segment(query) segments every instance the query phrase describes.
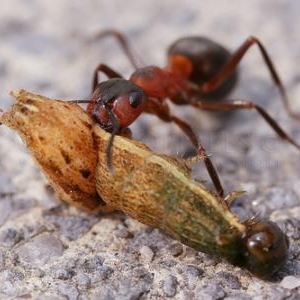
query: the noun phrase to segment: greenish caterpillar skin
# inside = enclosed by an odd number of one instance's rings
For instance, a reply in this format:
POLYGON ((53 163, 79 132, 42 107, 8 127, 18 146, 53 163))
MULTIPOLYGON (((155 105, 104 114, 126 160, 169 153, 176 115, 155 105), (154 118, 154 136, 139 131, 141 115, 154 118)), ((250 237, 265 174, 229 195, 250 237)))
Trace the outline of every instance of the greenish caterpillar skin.
POLYGON ((194 181, 190 177, 189 170, 184 161, 166 156, 153 153, 142 143, 121 137, 115 137, 113 149, 113 174, 108 170, 105 150, 110 135, 96 126, 94 130, 94 138, 98 148, 98 164, 96 172, 96 187, 99 194, 106 203, 115 207, 143 223, 147 225, 159 228, 175 239, 199 251, 221 257, 233 264, 247 269, 258 277, 265 278, 276 272, 286 262, 289 247, 287 237, 276 224, 270 221, 259 221, 249 220, 243 223, 230 211, 225 201, 214 194, 199 183, 194 181))

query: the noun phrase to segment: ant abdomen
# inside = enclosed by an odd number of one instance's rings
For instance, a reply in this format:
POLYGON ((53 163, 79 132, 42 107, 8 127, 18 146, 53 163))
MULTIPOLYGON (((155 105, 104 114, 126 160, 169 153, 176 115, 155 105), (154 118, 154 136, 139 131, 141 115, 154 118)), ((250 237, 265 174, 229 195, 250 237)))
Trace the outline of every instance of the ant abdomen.
MULTIPOLYGON (((174 42, 168 49, 168 64, 171 69, 179 71, 183 75, 189 80, 200 86, 207 82, 220 72, 229 60, 231 56, 230 52, 222 46, 205 37, 185 37, 174 42)), ((237 73, 235 69, 232 72, 216 90, 200 95, 205 99, 209 99, 220 100, 228 94, 234 86, 237 80, 237 73)))

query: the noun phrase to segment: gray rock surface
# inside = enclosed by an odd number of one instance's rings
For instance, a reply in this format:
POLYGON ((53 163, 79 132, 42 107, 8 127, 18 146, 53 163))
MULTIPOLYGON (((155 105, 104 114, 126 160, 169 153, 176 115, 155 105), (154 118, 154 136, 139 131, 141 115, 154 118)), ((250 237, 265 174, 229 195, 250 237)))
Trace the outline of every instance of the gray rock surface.
MULTIPOLYGON (((59 202, 17 136, 3 125, 0 129, 0 299, 163 299, 169 297, 178 299, 299 299, 300 195, 299 183, 300 155, 293 147, 278 139, 262 119, 254 111, 225 114, 202 113, 192 107, 172 107, 176 113, 190 122, 213 157, 227 192, 246 189, 247 194, 234 202, 232 210, 243 219, 258 214, 276 221, 287 233, 291 243, 289 259, 285 267, 270 281, 259 280, 243 270, 187 247, 169 238, 157 229, 149 228, 122 214, 91 216, 59 202)), ((12 101, 8 92, 21 87, 51 97, 74 99, 85 99, 90 93, 91 75, 97 63, 104 62, 128 77, 133 70, 126 57, 112 39, 87 44, 86 40, 105 28, 117 28, 127 34, 137 55, 147 64, 164 65, 167 47, 177 38, 189 35, 206 35, 235 50, 249 35, 258 36, 269 51, 286 86, 294 110, 300 112, 300 42, 298 33, 300 4, 297 0, 283 1, 279 0, 167 1, 128 1, 104 0, 73 1, 2 0, 0 14, 0 83, 0 107, 7 109, 12 101)), ((258 51, 252 48, 240 65, 240 82, 230 97, 236 99, 251 99, 265 107, 296 140, 300 141, 300 123, 288 117, 258 51)), ((144 114, 132 127, 135 137, 143 140, 155 150, 180 156, 193 150, 184 136, 172 125, 164 123, 144 114)), ((211 185, 202 165, 198 164, 194 174, 211 185)))

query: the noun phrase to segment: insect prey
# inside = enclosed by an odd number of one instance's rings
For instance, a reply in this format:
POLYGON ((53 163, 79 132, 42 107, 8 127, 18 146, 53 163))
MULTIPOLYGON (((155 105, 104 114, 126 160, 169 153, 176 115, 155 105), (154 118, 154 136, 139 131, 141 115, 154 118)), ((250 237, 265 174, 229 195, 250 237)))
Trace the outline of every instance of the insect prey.
POLYGON ((153 153, 142 143, 116 135, 112 154, 115 167, 115 175, 112 175, 107 166, 105 151, 111 135, 96 126, 94 131, 96 142, 98 146, 98 162, 96 174, 96 181, 97 191, 105 202, 116 207, 127 214, 147 225, 160 228, 172 237, 199 251, 217 255, 236 265, 244 267, 254 274, 260 277, 266 277, 274 273, 283 265, 287 258, 289 244, 287 237, 274 222, 263 220, 249 220, 242 222, 231 212, 223 198, 212 192, 199 183, 192 180, 188 169, 184 161, 164 155, 153 153))
POLYGON ((209 190, 203 185, 193 180, 190 175, 190 169, 184 160, 154 153, 143 143, 120 136, 115 137, 112 154, 115 170, 112 174, 107 163, 106 149, 111 139, 111 134, 100 128, 85 111, 73 103, 50 99, 21 90, 13 93, 16 100, 10 111, 2 114, 0 121, 18 132, 28 147, 38 164, 61 199, 91 212, 119 210, 147 225, 159 228, 175 239, 199 251, 217 255, 233 264, 247 269, 257 276, 264 278, 276 272, 285 262, 287 258, 289 245, 287 237, 275 223, 265 220, 251 219, 243 222, 231 212, 225 199, 218 194, 209 190))

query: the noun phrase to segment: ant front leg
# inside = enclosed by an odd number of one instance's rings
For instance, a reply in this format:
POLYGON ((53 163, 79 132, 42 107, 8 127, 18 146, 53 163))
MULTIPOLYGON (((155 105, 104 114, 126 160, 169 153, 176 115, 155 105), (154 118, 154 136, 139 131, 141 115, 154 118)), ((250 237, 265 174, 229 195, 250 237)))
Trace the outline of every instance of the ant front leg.
POLYGON ((145 111, 151 114, 155 115, 162 120, 166 122, 173 122, 185 133, 197 150, 198 155, 202 158, 206 167, 208 173, 218 194, 222 199, 224 195, 224 190, 217 172, 209 156, 206 152, 205 148, 199 140, 190 125, 181 119, 175 116, 170 113, 169 107, 166 102, 161 102, 160 99, 153 98, 149 98, 146 109, 145 111))
POLYGON ((198 100, 194 98, 188 100, 189 103, 195 107, 206 110, 223 111, 227 111, 243 109, 249 110, 251 109, 255 109, 272 128, 276 132, 278 136, 287 141, 294 146, 300 151, 300 145, 289 136, 281 127, 275 120, 275 119, 270 116, 265 109, 255 103, 250 101, 240 100, 234 100, 226 102, 212 103, 207 102, 198 100))
POLYGON ((135 69, 137 69, 141 67, 141 66, 137 61, 134 54, 132 49, 127 39, 124 35, 124 34, 116 30, 110 29, 102 31, 89 40, 89 42, 92 42, 106 37, 110 37, 110 36, 116 39, 116 40, 134 68, 135 69))
MULTIPOLYGON (((121 75, 105 64, 99 64, 95 70, 94 70, 92 82, 92 93, 96 92, 97 93, 96 89, 99 87, 100 80, 99 79, 99 72, 101 72, 105 74, 108 78, 123 78, 122 75, 121 75)), ((93 99, 83 100, 71 100, 67 102, 71 102, 79 104, 85 104, 90 103, 94 99, 95 101, 97 97, 93 97, 93 95, 90 97, 93 99)))
POLYGON ((220 72, 210 80, 201 85, 200 90, 205 93, 213 91, 219 87, 228 77, 236 68, 239 63, 242 59, 251 46, 257 45, 268 69, 275 84, 279 90, 285 108, 289 115, 293 118, 300 119, 300 115, 294 113, 290 107, 289 102, 286 91, 284 86, 266 49, 257 37, 251 36, 234 52, 229 60, 226 65, 222 68, 220 72))
POLYGON ((97 87, 98 86, 100 81, 99 78, 99 72, 101 72, 105 74, 108 78, 122 78, 122 75, 121 75, 108 66, 104 64, 99 64, 95 70, 94 71, 93 75, 92 88, 93 93, 97 87))

